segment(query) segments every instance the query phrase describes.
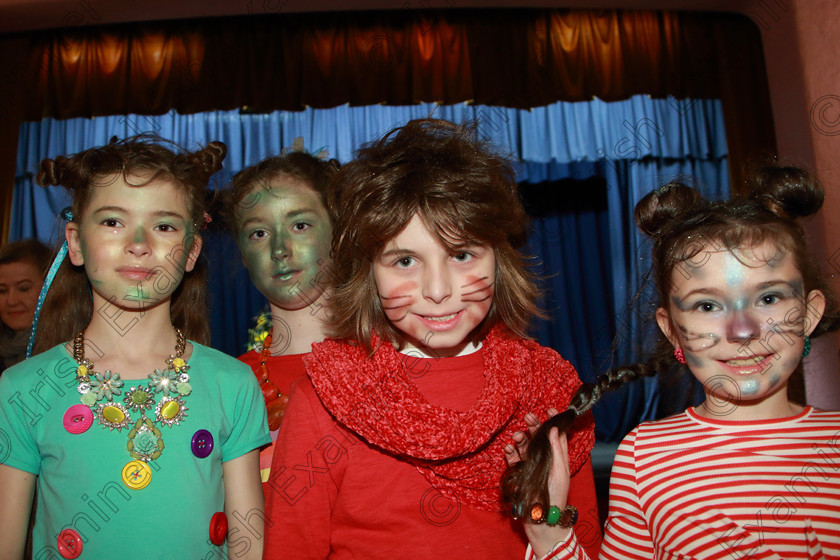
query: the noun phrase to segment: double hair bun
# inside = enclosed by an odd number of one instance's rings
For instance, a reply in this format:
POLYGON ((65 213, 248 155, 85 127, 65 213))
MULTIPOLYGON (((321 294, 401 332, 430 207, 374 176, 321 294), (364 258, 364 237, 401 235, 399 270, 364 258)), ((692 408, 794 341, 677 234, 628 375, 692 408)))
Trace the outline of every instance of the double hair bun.
POLYGON ((683 222, 687 216, 693 215, 700 210, 709 210, 717 206, 734 204, 753 205, 772 213, 781 219, 789 220, 812 215, 820 209, 824 200, 824 190, 817 178, 804 169, 796 166, 774 163, 756 168, 747 184, 750 194, 748 199, 739 201, 711 202, 702 197, 698 190, 676 181, 670 182, 646 195, 636 206, 634 216, 638 228, 646 235, 657 238, 674 226, 683 222))

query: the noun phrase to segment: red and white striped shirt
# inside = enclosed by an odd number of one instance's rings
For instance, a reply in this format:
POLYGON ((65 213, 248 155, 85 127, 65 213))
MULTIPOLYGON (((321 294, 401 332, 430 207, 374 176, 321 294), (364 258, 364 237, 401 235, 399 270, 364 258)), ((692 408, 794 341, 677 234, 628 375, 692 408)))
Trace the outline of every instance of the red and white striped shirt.
MULTIPOLYGON (((641 424, 627 436, 618 449, 611 476, 609 513, 600 559, 670 559, 736 560, 759 559, 840 559, 840 412, 816 410, 808 407, 794 417, 763 421, 728 421, 700 417, 692 409, 668 419, 641 424)), ((552 560, 581 560, 587 557, 573 535, 546 557, 552 560)))

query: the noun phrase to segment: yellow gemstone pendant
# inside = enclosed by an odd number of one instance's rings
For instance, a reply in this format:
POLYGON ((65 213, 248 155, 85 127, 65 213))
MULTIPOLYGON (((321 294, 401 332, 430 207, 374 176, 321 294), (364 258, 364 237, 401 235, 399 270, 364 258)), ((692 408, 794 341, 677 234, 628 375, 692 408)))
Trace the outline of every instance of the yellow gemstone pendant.
POLYGON ((112 423, 120 423, 125 419, 125 415, 118 407, 114 406, 105 406, 102 411, 103 417, 108 421, 112 423))
POLYGON ((116 428, 119 432, 123 428, 127 427, 131 420, 126 410, 121 404, 112 402, 105 404, 100 404, 96 415, 100 424, 112 430, 116 428))
POLYGON ((176 401, 168 401, 161 409, 161 416, 166 420, 171 420, 180 412, 181 408, 180 404, 176 401))
POLYGON ((170 426, 174 424, 179 424, 184 418, 188 409, 184 401, 177 397, 164 397, 156 407, 156 420, 162 424, 170 426))

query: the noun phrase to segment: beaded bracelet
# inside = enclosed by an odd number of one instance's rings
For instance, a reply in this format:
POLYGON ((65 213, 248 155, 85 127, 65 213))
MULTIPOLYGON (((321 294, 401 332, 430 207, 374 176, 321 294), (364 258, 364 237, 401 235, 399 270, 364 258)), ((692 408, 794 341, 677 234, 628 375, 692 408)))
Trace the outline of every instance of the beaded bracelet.
MULTIPOLYGON (((546 523, 549 527, 559 526, 562 528, 570 528, 575 524, 578 518, 578 512, 574 505, 566 505, 562 510, 556 506, 550 506, 547 510, 541 503, 534 503, 527 512, 527 516, 530 521, 535 524, 546 523)), ((526 516, 522 505, 513 504, 511 512, 514 519, 519 519, 526 516)))

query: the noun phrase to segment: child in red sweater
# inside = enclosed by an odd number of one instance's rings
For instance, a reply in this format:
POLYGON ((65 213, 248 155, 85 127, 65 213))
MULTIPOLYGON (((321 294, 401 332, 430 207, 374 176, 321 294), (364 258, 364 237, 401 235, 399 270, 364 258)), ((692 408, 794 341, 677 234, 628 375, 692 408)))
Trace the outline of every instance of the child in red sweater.
MULTIPOLYGON (((520 202, 510 163, 473 138, 470 130, 440 120, 414 120, 365 148, 337 174, 329 201, 337 216, 333 241, 334 279, 330 325, 334 338, 313 346, 312 354, 305 358, 308 376, 294 386, 273 461, 268 494, 266 558, 453 558, 468 555, 478 558, 521 558, 527 546, 522 527, 503 515, 498 483, 506 467, 505 450, 516 433, 526 429, 526 413, 542 414, 549 408, 565 409, 580 383, 574 368, 554 351, 525 339, 527 325, 536 312, 536 288, 517 250, 526 240, 527 217, 520 202)), ((587 415, 572 430, 569 444, 572 478, 570 494, 590 532, 590 552, 596 553, 600 542, 590 454, 594 439, 592 418, 587 415)))

